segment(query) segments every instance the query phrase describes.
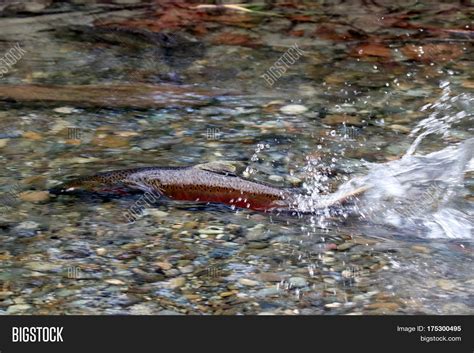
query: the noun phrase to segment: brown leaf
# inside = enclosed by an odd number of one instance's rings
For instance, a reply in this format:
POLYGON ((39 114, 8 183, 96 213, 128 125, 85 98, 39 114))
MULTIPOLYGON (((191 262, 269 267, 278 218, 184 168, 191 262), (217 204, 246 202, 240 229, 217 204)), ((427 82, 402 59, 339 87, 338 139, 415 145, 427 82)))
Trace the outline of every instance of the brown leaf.
POLYGON ((329 115, 322 119, 321 122, 326 125, 335 126, 343 124, 357 126, 362 126, 364 125, 360 118, 356 116, 347 115, 343 114, 336 114, 332 115, 329 115))
POLYGON ((315 22, 314 18, 310 17, 312 16, 304 15, 292 15, 288 17, 288 19, 293 21, 300 22, 315 22))
POLYGON ((233 45, 251 47, 255 47, 260 45, 257 40, 245 34, 238 34, 230 32, 225 32, 220 34, 213 38, 212 43, 218 45, 233 45))
POLYGON ((330 27, 327 25, 320 25, 314 33, 315 37, 332 41, 345 41, 353 39, 354 37, 349 31, 350 28, 344 26, 334 25, 330 27))
POLYGON ((430 44, 420 45, 408 44, 401 48, 402 53, 409 59, 412 60, 426 62, 445 62, 453 60, 459 57, 464 53, 462 47, 456 44, 442 43, 444 44, 430 44))
POLYGON ((305 32, 304 30, 294 30, 288 33, 292 36, 299 37, 300 37, 304 36, 305 32))
POLYGON ((362 44, 356 47, 352 50, 351 55, 360 57, 364 57, 371 56, 387 58, 391 57, 391 49, 386 46, 380 43, 368 43, 366 44, 362 44))

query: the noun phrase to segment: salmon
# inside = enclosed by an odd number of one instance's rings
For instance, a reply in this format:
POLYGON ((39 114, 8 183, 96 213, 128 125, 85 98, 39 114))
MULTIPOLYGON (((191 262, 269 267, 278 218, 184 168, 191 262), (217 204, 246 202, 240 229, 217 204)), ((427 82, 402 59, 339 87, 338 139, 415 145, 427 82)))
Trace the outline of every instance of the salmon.
POLYGON ((277 208, 288 208, 292 200, 292 192, 288 189, 279 188, 266 184, 245 179, 235 175, 235 167, 230 164, 216 162, 188 167, 149 167, 111 171, 85 177, 81 177, 49 190, 53 194, 72 194, 80 192, 107 193, 113 193, 118 194, 127 190, 140 190, 144 192, 152 192, 173 200, 212 203, 220 203, 241 208, 246 208, 259 211, 265 211, 277 208))
MULTIPOLYGON (((144 192, 151 192, 170 199, 180 201, 188 201, 208 203, 219 203, 240 208, 245 208, 258 211, 287 210, 294 210, 297 203, 298 193, 293 189, 276 187, 271 185, 242 178, 235 174, 236 167, 231 164, 220 162, 214 162, 188 167, 149 167, 111 171, 78 178, 48 190, 53 194, 59 195, 64 194, 72 194, 84 192, 121 194, 131 190, 138 190, 144 192)), ((344 201, 343 198, 325 203, 325 207, 344 201)), ((350 198, 358 193, 351 193, 350 198)))

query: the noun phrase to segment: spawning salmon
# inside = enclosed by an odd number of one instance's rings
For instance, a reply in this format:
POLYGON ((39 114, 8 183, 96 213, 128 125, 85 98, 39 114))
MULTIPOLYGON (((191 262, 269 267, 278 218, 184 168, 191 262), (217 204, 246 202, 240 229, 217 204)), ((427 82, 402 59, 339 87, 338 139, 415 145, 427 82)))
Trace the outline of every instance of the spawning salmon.
MULTIPOLYGON (((173 200, 212 203, 220 203, 232 206, 260 211, 285 210, 295 210, 298 194, 292 189, 279 188, 271 185, 242 178, 235 174, 236 168, 232 164, 217 162, 187 167, 149 167, 111 171, 76 179, 49 190, 53 194, 72 194, 80 192, 88 192, 97 193, 106 192, 119 193, 123 190, 129 189, 155 193, 173 200)), ((327 202, 325 207, 338 203, 342 203, 347 197, 327 202)), ((348 197, 356 195, 352 193, 348 197)))

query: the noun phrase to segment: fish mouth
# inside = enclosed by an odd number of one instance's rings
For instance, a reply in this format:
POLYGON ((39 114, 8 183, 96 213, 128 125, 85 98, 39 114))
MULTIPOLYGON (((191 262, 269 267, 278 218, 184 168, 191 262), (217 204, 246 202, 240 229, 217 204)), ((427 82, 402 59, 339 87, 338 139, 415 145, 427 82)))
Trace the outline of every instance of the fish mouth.
POLYGON ((58 186, 48 189, 48 192, 53 195, 62 195, 69 194, 80 193, 80 190, 73 187, 68 187, 64 185, 58 185, 58 186))

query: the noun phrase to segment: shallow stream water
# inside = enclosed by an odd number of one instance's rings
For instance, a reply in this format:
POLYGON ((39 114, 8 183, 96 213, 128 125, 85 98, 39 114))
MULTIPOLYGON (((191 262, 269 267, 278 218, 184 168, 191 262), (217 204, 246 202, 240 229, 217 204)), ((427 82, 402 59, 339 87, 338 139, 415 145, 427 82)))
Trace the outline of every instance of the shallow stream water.
POLYGON ((472 8, 442 3, 411 4, 398 8, 381 3, 377 5, 358 4, 276 6, 253 13, 196 9, 194 2, 174 10, 172 1, 161 5, 59 4, 30 12, 6 13, 0 20, 0 56, 18 43, 25 52, 0 80, 0 154, 2 201, 0 220, 0 314, 474 314, 473 244, 473 154, 474 80, 472 8), (183 166, 221 160, 241 162, 243 176, 278 186, 300 188, 302 195, 296 214, 263 213, 214 205, 162 202, 147 208, 132 225, 122 216, 137 199, 133 197, 107 199, 49 195, 44 191, 69 178, 109 170, 147 166, 183 166), (368 187, 353 203, 336 213, 317 207, 322 200, 359 188, 368 187), (294 44, 304 52, 272 83, 263 76, 294 44))

